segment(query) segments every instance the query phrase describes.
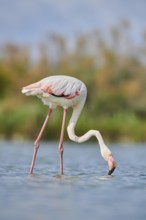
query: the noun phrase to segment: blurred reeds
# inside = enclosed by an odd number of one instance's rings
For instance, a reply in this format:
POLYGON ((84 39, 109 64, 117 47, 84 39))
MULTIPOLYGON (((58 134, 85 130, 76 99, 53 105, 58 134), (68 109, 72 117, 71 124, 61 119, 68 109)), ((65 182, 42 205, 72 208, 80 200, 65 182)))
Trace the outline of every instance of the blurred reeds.
MULTIPOLYGON (((146 58, 146 34, 144 31, 141 36, 141 42, 136 44, 131 34, 131 27, 127 22, 123 22, 118 27, 114 27, 109 30, 108 36, 104 36, 101 31, 96 31, 76 36, 72 48, 68 47, 68 40, 64 37, 57 34, 51 34, 47 36, 45 40, 38 45, 38 57, 34 60, 31 55, 31 50, 28 46, 10 43, 0 46, 0 138, 17 138, 34 139, 37 135, 48 110, 36 97, 26 97, 21 94, 21 87, 51 75, 58 75, 60 74, 73 76, 79 78, 87 85, 88 91, 87 101, 83 110, 76 128, 76 134, 81 135, 89 129, 98 129, 108 141, 134 141, 141 142, 146 141, 146 66, 145 62, 146 58)), ((61 121, 62 113, 62 109, 58 107, 55 111, 47 127, 43 138, 58 139, 60 134, 61 121)), ((71 110, 69 110, 68 121, 71 114, 71 110)), ((67 133, 64 137, 67 138, 67 133)))

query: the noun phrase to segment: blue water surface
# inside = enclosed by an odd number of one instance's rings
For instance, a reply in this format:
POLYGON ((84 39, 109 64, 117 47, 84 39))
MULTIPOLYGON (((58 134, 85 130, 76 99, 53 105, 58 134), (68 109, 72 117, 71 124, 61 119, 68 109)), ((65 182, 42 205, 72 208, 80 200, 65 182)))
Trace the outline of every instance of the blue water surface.
POLYGON ((64 174, 61 178, 59 175, 59 156, 57 142, 47 142, 41 144, 35 166, 34 173, 32 176, 28 175, 33 151, 33 142, 22 142, 0 141, 0 219, 5 220, 81 220, 98 220, 118 220, 146 220, 146 210, 145 206, 146 202, 146 144, 130 144, 132 145, 119 144, 109 145, 117 160, 118 164, 117 168, 112 176, 107 176, 108 168, 107 164, 101 157, 98 145, 95 143, 80 144, 64 143, 64 174))

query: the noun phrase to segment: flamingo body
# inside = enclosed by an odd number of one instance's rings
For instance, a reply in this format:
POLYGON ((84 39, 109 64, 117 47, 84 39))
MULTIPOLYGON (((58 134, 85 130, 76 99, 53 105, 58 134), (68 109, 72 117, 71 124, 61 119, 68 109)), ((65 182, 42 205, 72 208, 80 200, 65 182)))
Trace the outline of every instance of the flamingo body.
POLYGON ((47 77, 41 80, 40 81, 27 86, 22 89, 22 93, 26 94, 27 95, 35 95, 39 98, 41 99, 44 104, 49 106, 49 108, 56 108, 57 106, 61 106, 64 108, 73 107, 78 103, 79 103, 81 99, 86 98, 87 92, 87 90, 85 84, 79 80, 73 77, 67 76, 63 76, 59 75, 61 76, 53 76, 47 77))
POLYGON ((43 79, 37 82, 22 88, 22 93, 26 95, 35 95, 42 100, 43 103, 49 107, 49 110, 41 130, 35 142, 35 146, 34 151, 32 162, 30 170, 30 174, 32 174, 36 157, 37 152, 39 147, 39 143, 44 130, 54 108, 58 106, 62 106, 64 110, 60 140, 59 144, 60 158, 60 174, 63 175, 63 142, 65 125, 67 110, 70 106, 74 109, 68 125, 67 130, 69 137, 71 140, 79 143, 87 141, 91 136, 95 136, 98 140, 101 153, 102 157, 107 161, 109 166, 109 170, 108 174, 111 175, 116 167, 116 162, 109 148, 105 144, 101 135, 99 131, 95 130, 91 130, 86 133, 80 137, 75 134, 75 127, 80 114, 85 102, 87 94, 87 89, 84 83, 78 79, 68 76, 61 75, 57 76, 50 76, 43 79))

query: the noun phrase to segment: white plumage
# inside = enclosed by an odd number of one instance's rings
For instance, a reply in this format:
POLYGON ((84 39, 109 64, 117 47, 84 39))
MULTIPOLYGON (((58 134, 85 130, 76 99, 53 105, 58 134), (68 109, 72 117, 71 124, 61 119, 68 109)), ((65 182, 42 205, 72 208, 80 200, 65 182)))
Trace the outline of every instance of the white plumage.
POLYGON ((59 144, 60 158, 60 174, 63 175, 63 141, 65 124, 67 109, 72 106, 73 112, 67 128, 68 135, 71 140, 79 143, 87 141, 91 136, 95 136, 99 143, 101 154, 106 161, 107 161, 109 166, 109 170, 108 174, 111 175, 116 167, 116 162, 112 155, 111 151, 109 149, 105 144, 101 135, 99 131, 95 130, 91 130, 86 133, 79 138, 75 133, 75 127, 80 114, 85 102, 87 94, 87 89, 84 83, 78 79, 68 76, 60 75, 58 76, 53 76, 47 77, 37 82, 22 88, 22 93, 26 95, 35 95, 42 100, 45 105, 49 106, 49 110, 47 116, 40 132, 35 142, 35 146, 34 151, 32 162, 30 170, 30 174, 32 174, 36 157, 37 152, 39 147, 39 143, 44 130, 50 116, 54 108, 58 106, 62 106, 64 110, 60 140, 59 144))

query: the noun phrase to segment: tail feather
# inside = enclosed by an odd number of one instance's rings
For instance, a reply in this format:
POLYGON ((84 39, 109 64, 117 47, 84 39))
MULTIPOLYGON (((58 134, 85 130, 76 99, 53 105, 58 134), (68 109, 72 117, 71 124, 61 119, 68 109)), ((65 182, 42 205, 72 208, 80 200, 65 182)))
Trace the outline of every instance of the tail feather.
POLYGON ((33 83, 35 84, 31 84, 25 87, 23 87, 21 92, 26 95, 35 95, 43 93, 42 92, 40 83, 33 83))

